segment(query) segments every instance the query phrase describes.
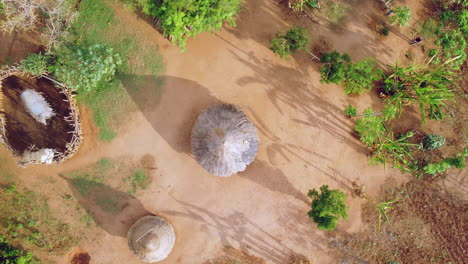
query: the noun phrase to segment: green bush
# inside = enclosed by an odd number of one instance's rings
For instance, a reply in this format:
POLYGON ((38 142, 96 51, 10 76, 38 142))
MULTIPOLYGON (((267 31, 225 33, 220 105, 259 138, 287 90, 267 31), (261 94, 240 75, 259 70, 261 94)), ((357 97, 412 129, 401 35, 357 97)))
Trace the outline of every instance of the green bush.
POLYGON ((36 263, 34 262, 32 254, 28 252, 15 248, 7 241, 5 237, 1 236, 0 237, 0 263, 5 264, 32 264, 36 263))
POLYGON ((403 27, 408 25, 410 20, 412 19, 411 10, 406 6, 398 6, 393 10, 394 14, 394 15, 390 17, 390 23, 393 25, 398 25, 399 27, 403 27))
POLYGON ((49 56, 41 54, 42 53, 37 54, 33 53, 26 58, 21 61, 19 68, 22 69, 27 72, 34 76, 39 76, 47 73, 51 71, 50 66, 50 62, 51 58, 49 56))
POLYGON ((388 27, 385 27, 381 29, 380 33, 384 36, 388 36, 390 32, 388 27))
POLYGON ((457 17, 457 22, 460 29, 466 37, 468 34, 468 10, 466 9, 465 9, 460 12, 459 13, 457 17))
POLYGON ((459 58, 451 62, 451 65, 456 69, 460 68, 467 56, 465 50, 467 47, 467 43, 464 34, 458 29, 454 29, 449 31, 443 32, 435 42, 435 44, 441 46, 442 48, 444 58, 448 59, 457 57, 459 58))
POLYGON ((308 51, 310 43, 310 36, 306 29, 298 26, 294 26, 283 35, 277 33, 274 38, 270 41, 272 51, 277 54, 282 58, 284 58, 290 55, 299 50, 304 50, 308 51))
POLYGON ((161 20, 161 25, 164 35, 181 48, 185 50, 186 41, 188 37, 195 37, 197 34, 208 31, 212 31, 220 28, 224 21, 228 21, 231 25, 235 25, 234 17, 240 9, 242 0, 136 0, 142 8, 143 12, 161 20))
POLYGON ((326 64, 320 68, 321 76, 321 83, 332 83, 339 84, 343 82, 345 83, 345 94, 349 94, 353 93, 358 94, 362 94, 372 88, 372 82, 373 82, 382 78, 382 71, 377 68, 377 61, 371 57, 352 64, 349 54, 341 54, 336 51, 323 54, 321 58, 321 62, 326 64))
POLYGON ((350 117, 355 117, 357 114, 357 110, 354 106, 350 104, 344 111, 347 116, 350 117))
POLYGON ((439 135, 431 134, 432 135, 427 135, 422 142, 422 149, 425 150, 436 149, 442 147, 445 143, 445 139, 444 137, 439 135))
POLYGON ((341 218, 346 219, 348 215, 349 206, 348 208, 345 203, 347 197, 346 194, 338 190, 329 190, 328 185, 324 185, 320 187, 320 193, 314 189, 309 191, 308 196, 312 198, 312 202, 311 206, 312 210, 308 212, 308 216, 314 220, 318 224, 318 228, 322 230, 335 230, 337 221, 341 218))
POLYGON ((465 155, 466 149, 463 152, 452 158, 447 158, 437 163, 432 163, 428 164, 423 168, 426 173, 429 174, 433 175, 447 171, 449 168, 454 167, 458 169, 462 169, 465 168, 466 164, 465 159, 467 155, 465 155))
POLYGON ((361 141, 368 146, 371 147, 384 136, 387 130, 385 126, 384 121, 382 117, 376 115, 376 114, 373 110, 369 108, 364 111, 362 118, 356 121, 355 131, 359 133, 361 141))
POLYGON ((86 48, 74 46, 66 48, 59 53, 56 65, 55 73, 55 77, 71 88, 78 91, 90 91, 96 89, 101 82, 109 81, 114 76, 117 66, 121 64, 121 60, 119 55, 113 53, 113 49, 103 45, 96 44, 86 48))

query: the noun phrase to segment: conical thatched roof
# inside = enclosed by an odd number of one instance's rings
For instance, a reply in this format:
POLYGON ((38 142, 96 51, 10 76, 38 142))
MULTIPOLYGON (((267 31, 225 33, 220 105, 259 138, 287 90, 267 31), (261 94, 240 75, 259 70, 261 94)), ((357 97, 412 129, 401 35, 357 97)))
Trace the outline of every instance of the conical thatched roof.
POLYGON ((149 263, 160 261, 168 257, 168 256, 172 250, 175 243, 175 235, 174 230, 171 224, 162 218, 157 216, 144 216, 137 221, 130 229, 127 236, 129 249, 142 260, 149 263))
POLYGON ((192 151, 197 161, 209 172, 217 176, 228 176, 244 170, 255 158, 258 149, 259 141, 255 126, 251 123, 243 112, 236 106, 229 104, 218 104, 210 107, 202 112, 198 118, 193 128, 191 141, 192 147, 192 151))

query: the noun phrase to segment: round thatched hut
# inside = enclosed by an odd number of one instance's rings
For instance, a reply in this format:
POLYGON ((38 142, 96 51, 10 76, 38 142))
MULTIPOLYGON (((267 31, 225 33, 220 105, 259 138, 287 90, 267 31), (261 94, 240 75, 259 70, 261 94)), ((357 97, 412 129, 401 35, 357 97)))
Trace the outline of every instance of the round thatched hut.
POLYGON ((0 140, 15 156, 20 157, 19 165, 60 163, 75 154, 82 140, 82 132, 80 128, 78 109, 70 89, 55 82, 46 76, 34 77, 17 68, 10 69, 0 72, 0 140))
POLYGON ((171 224, 161 217, 155 216, 144 216, 137 221, 130 229, 127 236, 129 249, 142 260, 149 263, 160 261, 168 257, 174 246, 175 242, 175 233, 171 224))
POLYGON ((218 104, 210 107, 203 111, 198 118, 192 130, 191 142, 193 154, 202 167, 212 174, 218 176, 229 176, 244 170, 255 158, 259 144, 259 139, 255 127, 238 107, 230 104, 218 104))

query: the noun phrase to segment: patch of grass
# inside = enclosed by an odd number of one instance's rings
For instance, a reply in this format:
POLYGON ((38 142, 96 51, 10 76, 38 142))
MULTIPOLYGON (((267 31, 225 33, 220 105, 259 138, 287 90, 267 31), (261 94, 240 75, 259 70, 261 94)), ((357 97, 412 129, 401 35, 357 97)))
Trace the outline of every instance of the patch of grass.
POLYGON ((62 255, 73 246, 77 244, 78 238, 71 234, 69 225, 54 217, 48 205, 47 198, 29 190, 15 185, 11 183, 9 186, 5 186, 0 189, 0 212, 3 212, 0 216, 0 233, 4 235, 7 239, 20 245, 29 251, 35 252, 42 251, 45 253, 43 263, 50 263, 47 259, 49 255, 62 255))
POLYGON ((85 215, 83 215, 80 219, 81 222, 83 223, 88 227, 90 227, 94 222, 93 218, 87 214, 85 215))
POLYGON ((419 28, 420 34, 420 35, 424 37, 425 38, 434 38, 436 37, 442 32, 443 28, 443 24, 432 18, 429 18, 419 25, 420 29, 419 28))
POLYGON ((142 189, 147 189, 148 183, 149 178, 144 168, 141 167, 134 170, 131 176, 125 180, 131 184, 131 189, 127 192, 130 194, 134 195, 140 187, 142 189))
POLYGON ((342 2, 328 1, 323 4, 323 5, 321 9, 326 18, 331 22, 337 24, 341 23, 343 18, 345 17, 347 13, 350 9, 350 6, 347 4, 342 2))
MULTIPOLYGON (((160 75, 163 70, 163 64, 156 45, 149 45, 143 42, 145 36, 141 36, 134 32, 134 28, 128 27, 126 20, 118 18, 109 4, 101 0, 87 0, 81 2, 79 8, 79 15, 72 27, 71 41, 81 45, 106 44, 113 48, 114 52, 118 53, 122 57, 123 62, 117 69, 117 75, 160 75)), ((127 89, 133 89, 130 87, 125 87, 119 79, 115 78, 114 80, 104 83, 97 89, 87 93, 79 94, 77 98, 81 102, 87 103, 93 112, 93 118, 99 130, 99 139, 108 142, 114 139, 117 135, 116 131, 127 113, 133 106, 131 98, 128 96, 127 89)), ((121 6, 124 12, 125 7, 121 6)))

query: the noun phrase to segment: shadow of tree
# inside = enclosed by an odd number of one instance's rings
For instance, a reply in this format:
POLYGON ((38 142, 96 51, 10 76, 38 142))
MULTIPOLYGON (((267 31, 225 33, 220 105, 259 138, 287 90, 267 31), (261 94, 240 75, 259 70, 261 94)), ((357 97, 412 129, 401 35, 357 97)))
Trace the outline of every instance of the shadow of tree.
POLYGON ((242 251, 268 260, 268 263, 285 264, 292 257, 299 254, 284 244, 281 239, 269 233, 252 221, 241 212, 236 211, 226 216, 221 216, 204 208, 195 205, 187 202, 176 200, 185 207, 184 211, 167 210, 162 212, 166 215, 177 217, 182 217, 192 219, 205 225, 215 229, 218 233, 223 246, 232 246, 230 241, 235 240, 240 246, 242 251))
POLYGON ((71 178, 60 175, 67 183, 79 203, 86 211, 96 224, 110 234, 116 236, 126 237, 130 226, 137 220, 143 216, 152 214, 146 210, 140 201, 127 193, 114 189, 109 186, 102 183, 87 179, 83 177, 75 177, 71 178))
POLYGON ((143 76, 133 75, 120 75, 119 78, 125 87, 127 92, 156 132, 176 151, 184 153, 191 153, 190 137, 192 128, 197 118, 201 111, 211 105, 221 103, 216 97, 212 96, 209 90, 194 81, 171 76, 162 76, 160 77, 147 75, 143 76))

